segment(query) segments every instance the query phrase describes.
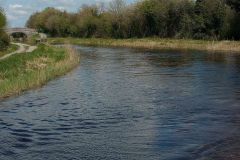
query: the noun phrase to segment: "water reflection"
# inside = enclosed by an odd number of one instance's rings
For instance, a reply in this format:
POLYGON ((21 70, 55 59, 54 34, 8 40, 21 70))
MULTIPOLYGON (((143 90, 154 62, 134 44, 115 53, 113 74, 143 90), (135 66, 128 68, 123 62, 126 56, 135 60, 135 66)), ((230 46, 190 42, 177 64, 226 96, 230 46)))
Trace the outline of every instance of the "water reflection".
POLYGON ((140 50, 82 47, 77 47, 81 54, 81 64, 79 68, 69 74, 50 83, 41 89, 30 91, 19 97, 12 98, 0 103, 0 142, 0 159, 107 159, 147 159, 151 160, 162 159, 166 160, 179 159, 239 159, 240 139, 239 135, 240 113, 240 95, 239 56, 232 54, 209 54, 197 52, 173 52, 146 51, 140 50))

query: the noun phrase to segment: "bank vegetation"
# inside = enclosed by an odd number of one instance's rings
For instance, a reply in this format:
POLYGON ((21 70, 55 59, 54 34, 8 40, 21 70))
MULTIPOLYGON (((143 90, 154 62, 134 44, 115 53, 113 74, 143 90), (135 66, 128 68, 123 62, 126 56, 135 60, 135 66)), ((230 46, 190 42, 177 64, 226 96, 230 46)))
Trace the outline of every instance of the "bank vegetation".
POLYGON ((77 45, 95 46, 110 47, 123 47, 141 49, 165 50, 183 50, 185 51, 194 50, 211 52, 240 53, 240 42, 238 41, 228 41, 226 40, 222 41, 204 40, 200 40, 178 39, 174 39, 152 38, 144 38, 138 39, 140 38, 134 39, 115 39, 95 38, 49 38, 49 43, 54 44, 67 44, 69 43, 77 45))
POLYGON ((8 47, 3 50, 0 50, 0 58, 5 55, 9 54, 15 51, 19 48, 18 46, 14 44, 10 44, 8 47))
POLYGON ((27 53, 17 54, 1 61, 0 64, 0 98, 2 98, 17 94, 29 89, 41 86, 50 80, 56 77, 64 74, 69 71, 75 67, 79 64, 79 56, 74 49, 69 47, 65 48, 58 48, 52 47, 45 45, 40 45, 37 50, 36 50, 31 53, 27 53))
POLYGON ((0 52, 4 52, 7 48, 8 50, 9 44, 10 46, 10 41, 9 36, 5 33, 4 28, 6 26, 7 20, 5 15, 3 9, 2 10, 0 6, 0 52))

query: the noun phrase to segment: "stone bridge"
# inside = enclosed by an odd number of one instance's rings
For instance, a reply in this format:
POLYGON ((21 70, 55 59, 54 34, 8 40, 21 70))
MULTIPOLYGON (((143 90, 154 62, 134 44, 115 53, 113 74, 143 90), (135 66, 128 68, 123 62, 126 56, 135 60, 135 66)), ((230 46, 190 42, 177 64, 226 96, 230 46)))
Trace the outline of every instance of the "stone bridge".
POLYGON ((6 28, 5 31, 9 36, 11 36, 15 33, 22 33, 26 35, 26 37, 29 37, 33 35, 38 33, 35 29, 25 28, 6 28))

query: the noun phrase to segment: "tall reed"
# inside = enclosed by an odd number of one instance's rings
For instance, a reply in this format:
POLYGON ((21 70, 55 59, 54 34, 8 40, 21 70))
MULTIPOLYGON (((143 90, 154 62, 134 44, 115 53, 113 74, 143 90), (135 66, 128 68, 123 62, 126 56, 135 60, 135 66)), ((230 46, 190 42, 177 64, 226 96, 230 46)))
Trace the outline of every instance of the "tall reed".
POLYGON ((49 41, 51 43, 68 43, 80 45, 102 46, 111 47, 127 47, 131 48, 148 49, 161 49, 182 50, 197 50, 201 51, 218 52, 240 52, 240 42, 236 41, 209 41, 199 40, 177 39, 165 39, 155 38, 133 39, 103 39, 91 38, 87 39, 67 38, 50 38, 49 41))

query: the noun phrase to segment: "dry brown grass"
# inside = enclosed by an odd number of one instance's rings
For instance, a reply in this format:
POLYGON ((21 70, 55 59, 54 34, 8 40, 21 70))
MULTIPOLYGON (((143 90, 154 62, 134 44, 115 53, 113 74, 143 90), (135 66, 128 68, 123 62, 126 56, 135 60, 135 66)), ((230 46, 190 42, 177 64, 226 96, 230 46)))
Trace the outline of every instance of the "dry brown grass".
POLYGON ((115 47, 126 47, 130 48, 149 49, 161 49, 182 50, 196 50, 214 52, 239 52, 240 54, 240 42, 236 41, 209 41, 197 40, 175 39, 163 39, 157 38, 135 39, 97 39, 95 38, 87 39, 65 38, 53 38, 48 40, 51 43, 70 43, 80 45, 104 46, 115 47))
POLYGON ((37 58, 32 61, 27 61, 26 64, 26 70, 41 70, 47 67, 47 65, 53 62, 50 58, 44 57, 39 57, 41 58, 37 58))

